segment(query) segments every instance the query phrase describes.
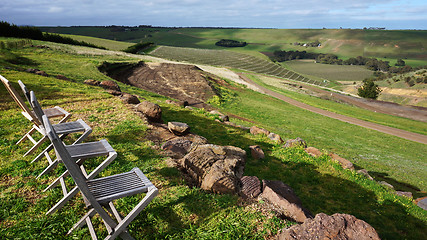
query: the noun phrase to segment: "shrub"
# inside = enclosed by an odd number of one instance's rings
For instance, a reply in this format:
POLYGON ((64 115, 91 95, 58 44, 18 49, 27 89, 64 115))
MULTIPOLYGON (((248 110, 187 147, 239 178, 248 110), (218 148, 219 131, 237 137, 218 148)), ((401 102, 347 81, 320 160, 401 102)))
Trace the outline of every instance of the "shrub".
POLYGON ((154 45, 154 43, 152 42, 147 42, 145 43, 141 42, 134 45, 128 47, 127 49, 123 50, 125 52, 135 54, 144 50, 154 45))
POLYGON ((381 91, 381 90, 378 86, 373 80, 369 79, 365 79, 364 81, 363 79, 363 84, 362 86, 358 88, 358 95, 364 98, 377 99, 378 96, 381 91))
POLYGON ((234 40, 226 39, 222 39, 214 44, 217 46, 228 47, 243 47, 247 45, 247 43, 246 42, 242 42, 234 40))

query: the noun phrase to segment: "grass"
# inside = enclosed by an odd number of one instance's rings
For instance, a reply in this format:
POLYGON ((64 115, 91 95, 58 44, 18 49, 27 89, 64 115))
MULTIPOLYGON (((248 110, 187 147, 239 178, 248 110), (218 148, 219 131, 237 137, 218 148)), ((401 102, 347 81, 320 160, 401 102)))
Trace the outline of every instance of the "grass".
MULTIPOLYGON (((257 211, 261 203, 248 204, 241 202, 236 196, 211 194, 196 188, 190 188, 186 186, 180 172, 165 165, 164 158, 145 137, 147 133, 147 126, 140 120, 117 98, 105 93, 99 88, 82 84, 83 80, 89 78, 100 80, 109 78, 96 71, 97 64, 103 61, 121 61, 128 60, 121 56, 78 55, 52 49, 39 50, 23 48, 10 53, 16 58, 25 58, 24 63, 17 64, 9 61, 10 56, 1 51, 0 62, 1 66, 18 67, 35 66, 50 73, 60 73, 77 81, 72 82, 43 77, 14 70, 0 69, 0 73, 11 81, 16 88, 18 78, 25 82, 30 90, 34 90, 44 107, 58 105, 73 113, 73 119, 82 118, 94 129, 88 141, 106 138, 118 153, 118 157, 101 175, 105 176, 129 170, 134 167, 140 167, 160 190, 159 196, 132 222, 128 230, 138 239, 265 239, 279 229, 294 224, 271 216, 266 216, 257 211)), ((248 156, 245 175, 257 175, 260 179, 280 180, 291 186, 302 200, 304 206, 314 214, 322 212, 332 214, 337 212, 348 213, 366 221, 376 229, 382 239, 425 239, 425 230, 427 226, 427 213, 414 205, 410 199, 395 195, 394 191, 349 170, 344 170, 326 156, 318 158, 311 157, 301 149, 285 149, 264 137, 254 136, 243 130, 215 122, 205 110, 189 110, 166 104, 161 96, 119 83, 121 89, 157 103, 162 107, 164 121, 179 121, 188 123, 194 133, 204 136, 213 144, 238 146, 249 152, 249 145, 260 145, 266 154, 266 159, 256 160, 248 156)), ((423 153, 427 150, 425 146, 312 114, 269 97, 237 86, 233 94, 220 107, 222 111, 245 117, 285 138, 302 137, 312 146, 336 153, 351 160, 359 167, 367 168, 377 180, 385 179, 400 189, 405 188, 411 190, 418 196, 422 193, 409 187, 408 184, 426 191, 423 173, 427 172, 423 153)), ((90 237, 87 229, 83 228, 71 236, 65 236, 66 232, 83 213, 84 202, 79 198, 75 198, 61 211, 51 216, 44 216, 44 212, 59 199, 62 194, 59 189, 45 193, 40 191, 53 179, 54 175, 38 179, 34 178, 44 167, 44 162, 29 164, 33 156, 21 157, 29 144, 18 145, 14 144, 30 127, 4 88, 0 86, 0 176, 2 180, 0 184, 0 239, 34 238, 43 239, 81 239, 90 237)), ((119 211, 125 211, 138 199, 130 198, 118 203, 119 211)), ((95 224, 97 230, 102 223, 95 224)), ((242 122, 248 126, 254 123, 242 122)))
POLYGON ((322 64, 318 63, 314 63, 314 60, 297 60, 284 63, 291 69, 296 72, 320 78, 326 79, 332 81, 361 81, 372 76, 374 71, 369 70, 363 66, 337 65, 322 64))
POLYGON ((64 34, 60 34, 66 37, 69 37, 73 39, 78 41, 82 41, 106 48, 110 50, 113 50, 118 51, 123 50, 129 47, 130 46, 134 45, 134 43, 125 42, 121 41, 117 41, 99 38, 78 35, 64 34))

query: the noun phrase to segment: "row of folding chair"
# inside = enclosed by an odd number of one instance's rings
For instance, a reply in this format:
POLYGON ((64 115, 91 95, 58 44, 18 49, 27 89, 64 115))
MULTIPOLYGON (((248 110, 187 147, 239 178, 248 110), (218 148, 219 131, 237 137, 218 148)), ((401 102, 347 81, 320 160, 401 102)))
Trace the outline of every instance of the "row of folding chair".
POLYGON ((60 162, 64 163, 67 170, 52 182, 44 191, 51 189, 60 184, 64 196, 45 214, 50 214, 60 209, 74 196, 80 191, 89 207, 89 211, 68 233, 86 224, 93 239, 98 239, 90 219, 97 213, 101 216, 108 232, 107 239, 113 239, 118 236, 124 239, 132 239, 126 228, 127 226, 158 193, 157 189, 139 169, 135 168, 130 172, 97 179, 94 178, 116 158, 117 154, 106 140, 83 143, 82 142, 93 130, 81 119, 74 122, 64 122, 72 115, 58 107, 52 109, 42 109, 33 91, 29 91, 23 83, 19 81, 20 86, 33 111, 31 111, 7 79, 0 75, 0 78, 15 101, 23 111, 23 115, 33 123, 32 129, 22 137, 18 143, 22 143, 24 139, 28 139, 34 144, 25 155, 32 153, 46 140, 50 138, 51 144, 40 153, 32 162, 39 160, 45 155, 48 161, 48 165, 38 177, 48 173, 56 167, 60 162), (124 219, 114 207, 113 200, 139 193, 147 193, 144 198, 124 219), (83 164, 87 159, 106 155, 104 161, 88 174, 83 164), (81 136, 71 145, 65 145, 63 139, 70 133, 82 132, 81 136), (70 174, 76 185, 72 185, 70 191, 64 179, 70 174), (51 125, 49 118, 59 117, 63 117, 58 124, 51 125), (42 138, 36 141, 31 135, 36 131, 42 134, 42 138), (53 160, 48 153, 54 148, 57 157, 53 160), (56 110, 62 114, 52 114, 56 110))

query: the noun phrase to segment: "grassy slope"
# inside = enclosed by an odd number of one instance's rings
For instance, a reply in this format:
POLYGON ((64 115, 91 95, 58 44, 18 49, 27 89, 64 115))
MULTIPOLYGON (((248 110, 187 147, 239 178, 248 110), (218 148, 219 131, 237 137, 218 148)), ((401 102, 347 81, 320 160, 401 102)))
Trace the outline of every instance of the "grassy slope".
POLYGON ((117 41, 99 38, 92 37, 79 35, 61 34, 62 35, 66 37, 69 37, 78 41, 82 41, 104 47, 110 50, 113 50, 118 51, 123 50, 134 44, 134 43, 125 42, 121 41, 117 41))
MULTIPOLYGON (((136 220, 129 229, 137 238, 212 239, 261 238, 267 234, 266 229, 275 230, 284 224, 274 218, 268 221, 250 208, 239 206, 236 198, 228 195, 214 195, 186 187, 176 170, 166 167, 157 153, 151 149, 149 142, 143 140, 146 128, 119 100, 101 92, 98 88, 82 85, 83 80, 89 78, 101 80, 108 78, 96 71, 96 65, 105 60, 122 61, 127 59, 109 56, 82 56, 66 54, 62 52, 42 49, 25 49, 14 52, 16 56, 27 59, 21 67, 36 66, 50 74, 59 73, 78 81, 74 83, 1 69, 1 73, 15 83, 19 79, 23 80, 29 88, 36 91, 44 106, 59 105, 72 112, 75 118, 82 118, 95 129, 90 140, 106 138, 120 154, 103 174, 107 175, 128 170, 135 166, 140 167, 161 189, 160 194, 136 220)), ((268 156, 265 160, 247 159, 246 175, 256 175, 262 178, 281 180, 293 187, 302 200, 304 205, 314 213, 325 212, 329 214, 340 212, 350 213, 366 221, 376 228, 383 239, 422 239, 427 222, 427 214, 415 206, 407 199, 395 196, 391 191, 350 171, 343 170, 336 164, 330 162, 326 156, 318 159, 309 156, 300 149, 283 149, 264 138, 252 136, 244 131, 216 123, 202 111, 188 111, 162 103, 164 98, 121 84, 122 91, 135 93, 151 101, 161 100, 165 121, 181 121, 189 123, 195 133, 205 136, 211 143, 239 146, 248 151, 248 145, 260 144, 268 156)), ((47 218, 42 213, 62 194, 58 190, 46 193, 39 192, 47 185, 47 179, 36 180, 35 176, 43 169, 43 163, 29 164, 31 157, 23 158, 25 147, 13 145, 29 126, 7 95, 5 89, 1 87, 0 115, 1 137, 0 152, 1 160, 0 171, 3 181, 1 185, 1 236, 7 238, 25 237, 32 236, 44 239, 62 236, 81 213, 82 201, 73 201, 73 207, 47 218)), ((393 167, 398 169, 397 164, 407 165, 412 172, 413 159, 422 159, 421 153, 426 151, 426 147, 346 124, 323 119, 273 99, 245 89, 239 89, 233 103, 227 104, 224 109, 252 119, 269 129, 286 137, 304 137, 311 146, 332 150, 346 157, 353 153, 369 162, 376 157, 377 163, 366 166, 370 170, 393 167), (381 160, 387 155, 397 160, 395 165, 385 163, 381 160)), ((402 176, 398 173, 390 176, 404 182, 408 176, 402 176)), ((79 238, 87 235, 87 230, 82 230, 72 237, 79 238)), ((359 166, 362 159, 353 159, 359 166)), ((122 207, 129 202, 122 202, 122 207)))

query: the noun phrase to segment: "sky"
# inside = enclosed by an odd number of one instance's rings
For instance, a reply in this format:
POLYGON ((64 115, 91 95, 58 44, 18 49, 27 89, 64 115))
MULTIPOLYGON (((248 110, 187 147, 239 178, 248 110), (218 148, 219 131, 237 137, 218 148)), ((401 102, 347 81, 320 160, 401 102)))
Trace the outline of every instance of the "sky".
POLYGON ((128 26, 147 25, 173 27, 236 27, 259 28, 341 28, 384 27, 388 29, 427 29, 427 0, 421 0, 305 0, 301 1, 279 0, 158 0, 19 0, 0 0, 0 20, 19 25, 50 26, 93 26, 122 25, 128 26))

